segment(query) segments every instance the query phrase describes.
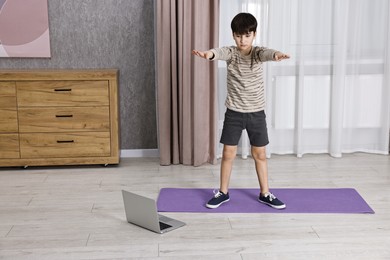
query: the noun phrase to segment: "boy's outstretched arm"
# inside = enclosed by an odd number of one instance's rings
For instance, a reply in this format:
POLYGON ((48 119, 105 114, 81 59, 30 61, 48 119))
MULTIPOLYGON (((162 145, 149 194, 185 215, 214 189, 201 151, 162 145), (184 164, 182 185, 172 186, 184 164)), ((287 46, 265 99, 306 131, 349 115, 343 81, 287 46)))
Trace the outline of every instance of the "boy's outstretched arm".
POLYGON ((281 52, 277 51, 276 53, 275 51, 274 57, 274 61, 280 61, 285 59, 289 59, 291 57, 287 54, 285 54, 281 52))
POLYGON ((214 53, 210 51, 203 51, 193 50, 192 53, 193 55, 206 59, 210 60, 211 59, 214 57, 214 53))

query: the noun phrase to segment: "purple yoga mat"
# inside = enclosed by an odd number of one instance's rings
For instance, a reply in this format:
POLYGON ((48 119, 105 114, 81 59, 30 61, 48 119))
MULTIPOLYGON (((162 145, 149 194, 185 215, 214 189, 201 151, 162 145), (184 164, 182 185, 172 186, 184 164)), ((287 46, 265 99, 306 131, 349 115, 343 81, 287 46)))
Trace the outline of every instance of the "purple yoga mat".
POLYGON ((162 188, 157 201, 157 207, 159 212, 196 212, 219 213, 375 213, 355 189, 349 188, 314 189, 310 188, 295 188, 273 189, 270 191, 286 204, 286 208, 281 210, 274 209, 257 201, 259 189, 229 189, 230 201, 223 204, 217 209, 209 209, 204 206, 207 202, 214 194, 212 189, 176 188, 162 188))

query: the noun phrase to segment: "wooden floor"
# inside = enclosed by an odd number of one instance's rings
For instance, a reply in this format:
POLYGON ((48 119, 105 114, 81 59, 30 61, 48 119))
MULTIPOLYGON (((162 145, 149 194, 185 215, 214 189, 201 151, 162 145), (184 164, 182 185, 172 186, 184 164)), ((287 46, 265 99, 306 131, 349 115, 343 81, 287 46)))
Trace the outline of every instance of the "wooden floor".
MULTIPOLYGON (((167 187, 185 187, 218 188, 219 178, 219 165, 207 165, 199 167, 183 166, 160 166, 157 158, 130 158, 122 159, 120 166, 54 167, 0 169, 0 259, 181 259, 216 259, 237 260, 274 259, 390 259, 390 156, 358 153, 345 155, 340 159, 332 158, 327 155, 306 155, 301 159, 291 155, 283 156, 274 155, 268 160, 271 188, 295 187, 316 188, 350 187, 356 189, 377 213, 373 214, 232 214, 165 213, 165 215, 187 222, 187 226, 162 235, 156 234, 127 223, 125 219, 121 189, 132 191, 156 199, 160 188, 167 187)), ((236 158, 230 187, 254 188, 258 186, 252 159, 236 158)))

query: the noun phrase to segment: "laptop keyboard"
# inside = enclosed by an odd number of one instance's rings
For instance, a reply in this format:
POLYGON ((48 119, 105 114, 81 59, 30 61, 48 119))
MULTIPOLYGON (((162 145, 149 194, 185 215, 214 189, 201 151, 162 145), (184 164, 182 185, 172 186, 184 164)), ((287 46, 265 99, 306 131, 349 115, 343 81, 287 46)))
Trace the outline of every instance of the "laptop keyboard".
POLYGON ((162 222, 159 222, 160 226, 160 230, 163 230, 171 227, 173 227, 169 225, 162 222))

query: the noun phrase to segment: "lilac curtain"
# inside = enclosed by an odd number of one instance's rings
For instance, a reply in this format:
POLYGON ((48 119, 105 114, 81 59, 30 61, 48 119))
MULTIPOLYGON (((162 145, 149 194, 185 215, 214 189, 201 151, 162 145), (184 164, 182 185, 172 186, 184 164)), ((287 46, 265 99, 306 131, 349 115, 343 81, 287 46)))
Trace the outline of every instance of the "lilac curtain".
POLYGON ((161 165, 181 164, 198 166, 207 162, 216 163, 217 108, 217 86, 216 82, 217 76, 216 64, 190 55, 192 49, 207 50, 218 45, 219 0, 156 0, 156 39, 157 81, 158 139, 161 165))

